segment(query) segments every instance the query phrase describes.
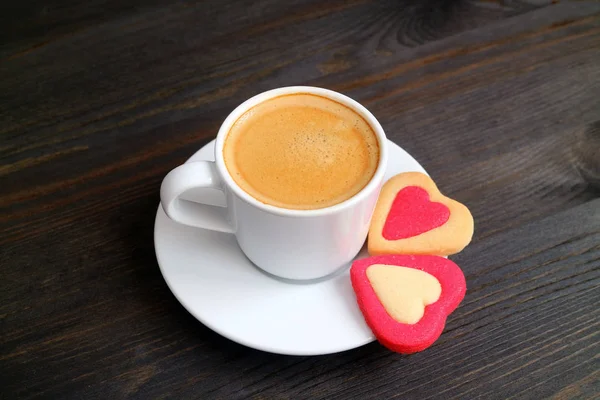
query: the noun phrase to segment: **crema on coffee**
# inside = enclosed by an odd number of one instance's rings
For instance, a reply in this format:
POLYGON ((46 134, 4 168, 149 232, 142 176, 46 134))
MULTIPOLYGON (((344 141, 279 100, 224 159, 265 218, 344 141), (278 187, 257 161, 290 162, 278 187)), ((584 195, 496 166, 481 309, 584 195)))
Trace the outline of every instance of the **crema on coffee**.
POLYGON ((226 166, 234 181, 248 194, 263 203, 283 208, 305 210, 325 208, 343 202, 356 194, 368 184, 377 169, 380 153, 377 137, 372 127, 354 110, 329 98, 303 93, 278 96, 265 101, 247 110, 232 126, 225 140, 223 154, 226 166))

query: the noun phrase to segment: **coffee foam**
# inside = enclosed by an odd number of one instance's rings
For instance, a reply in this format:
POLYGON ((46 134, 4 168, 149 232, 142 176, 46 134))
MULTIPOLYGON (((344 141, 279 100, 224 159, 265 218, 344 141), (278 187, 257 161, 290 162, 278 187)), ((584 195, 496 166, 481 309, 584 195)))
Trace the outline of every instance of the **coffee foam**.
POLYGON ((277 97, 261 103, 245 112, 232 126, 224 144, 224 157, 227 168, 234 180, 242 189, 261 202, 283 208, 298 209, 315 209, 328 207, 349 199, 365 187, 374 175, 379 159, 379 147, 375 133, 368 123, 352 109, 325 97, 302 93, 277 97))

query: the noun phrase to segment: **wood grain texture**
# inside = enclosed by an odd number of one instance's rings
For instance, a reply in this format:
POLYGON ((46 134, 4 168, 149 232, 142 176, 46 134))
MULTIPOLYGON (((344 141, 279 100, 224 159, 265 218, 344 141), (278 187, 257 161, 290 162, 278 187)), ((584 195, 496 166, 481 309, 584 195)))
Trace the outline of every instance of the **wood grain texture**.
POLYGON ((595 398, 599 393, 600 173, 600 3, 535 1, 237 1, 41 1, 14 2, 0 17, 0 339, 0 399, 174 398, 253 399, 361 398, 595 398), (367 106, 378 117, 389 137, 416 157, 429 171, 443 192, 469 205, 477 222, 474 243, 455 258, 467 275, 468 293, 438 342, 426 352, 406 357, 389 353, 376 344, 328 357, 284 357, 246 349, 211 332, 183 310, 160 277, 153 250, 153 224, 162 177, 214 137, 221 121, 240 102, 261 91, 294 83, 321 86, 344 92, 367 106))

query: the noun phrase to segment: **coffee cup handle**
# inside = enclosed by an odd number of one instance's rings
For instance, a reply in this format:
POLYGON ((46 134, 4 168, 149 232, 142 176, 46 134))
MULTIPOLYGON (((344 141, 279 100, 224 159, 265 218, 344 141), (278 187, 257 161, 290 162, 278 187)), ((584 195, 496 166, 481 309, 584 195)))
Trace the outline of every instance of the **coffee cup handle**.
POLYGON ((229 233, 233 233, 234 229, 228 218, 228 212, 224 198, 224 193, 221 179, 216 169, 215 163, 210 161, 199 161, 183 164, 169 172, 162 182, 160 191, 161 203, 166 215, 175 222, 194 227, 229 233), (223 194, 219 199, 215 199, 215 190, 222 192, 223 194))

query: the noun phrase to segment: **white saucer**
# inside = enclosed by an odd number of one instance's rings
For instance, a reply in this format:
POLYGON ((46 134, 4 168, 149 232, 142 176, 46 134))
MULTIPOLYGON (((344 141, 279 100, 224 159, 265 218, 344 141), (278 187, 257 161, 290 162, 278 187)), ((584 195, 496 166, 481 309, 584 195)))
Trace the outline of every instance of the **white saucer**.
MULTIPOLYGON (((338 352, 362 346, 374 340, 374 336, 365 323, 356 303, 347 268, 323 281, 307 284, 289 283, 270 277, 257 268, 243 255, 233 235, 192 228, 177 224, 168 219, 159 204, 155 225, 154 237, 156 254, 162 274, 170 289, 178 300, 192 315, 209 328, 229 339, 252 348, 275 353, 291 355, 318 355, 338 352)), ((396 144, 389 142, 389 162, 385 180, 399 172, 414 171, 425 172, 419 163, 396 144)), ((191 157, 188 161, 214 160, 214 141, 209 143, 191 157)), ((364 250, 356 258, 366 256, 364 250)))

